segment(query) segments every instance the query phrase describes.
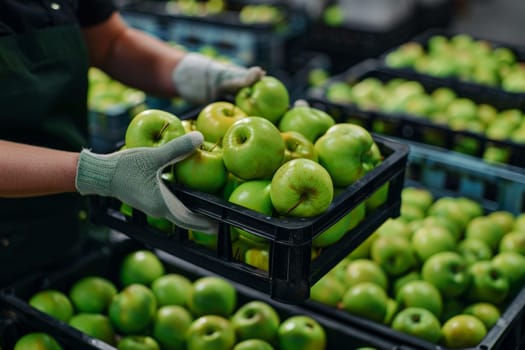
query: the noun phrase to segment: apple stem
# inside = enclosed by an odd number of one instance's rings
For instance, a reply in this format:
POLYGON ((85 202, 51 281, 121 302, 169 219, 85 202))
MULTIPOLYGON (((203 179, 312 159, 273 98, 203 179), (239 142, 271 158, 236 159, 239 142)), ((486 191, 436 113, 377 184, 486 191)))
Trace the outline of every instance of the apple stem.
POLYGON ((303 193, 295 205, 288 209, 287 214, 289 214, 294 210, 302 203, 307 199, 307 195, 306 195, 303 193))
POLYGON ((157 139, 161 137, 162 133, 168 128, 169 124, 169 122, 164 122, 164 123, 156 136, 157 139))

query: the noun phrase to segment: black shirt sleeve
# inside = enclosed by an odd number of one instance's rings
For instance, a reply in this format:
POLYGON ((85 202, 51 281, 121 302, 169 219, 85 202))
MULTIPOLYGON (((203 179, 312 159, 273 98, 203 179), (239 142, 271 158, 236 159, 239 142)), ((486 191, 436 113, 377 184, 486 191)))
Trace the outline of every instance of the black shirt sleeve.
POLYGON ((95 25, 100 23, 104 21, 109 18, 114 11, 116 11, 116 7, 111 0, 79 0, 78 2, 77 15, 79 23, 82 27, 87 27, 95 25))

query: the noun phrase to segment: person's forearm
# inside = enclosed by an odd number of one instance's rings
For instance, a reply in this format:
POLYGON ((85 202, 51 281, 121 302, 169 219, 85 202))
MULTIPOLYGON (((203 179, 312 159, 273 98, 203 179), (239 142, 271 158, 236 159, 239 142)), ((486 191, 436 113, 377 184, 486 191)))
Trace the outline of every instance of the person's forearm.
POLYGON ((105 71, 118 80, 128 85, 159 96, 174 96, 176 92, 171 75, 174 68, 186 53, 148 34, 123 25, 120 15, 114 14, 108 21, 98 26, 84 31, 92 57, 92 63, 105 71), (109 40, 102 42, 100 38, 109 35, 109 40))
POLYGON ((5 141, 0 140, 0 197, 27 197, 68 192, 76 192, 75 181, 79 153, 62 151, 5 141))

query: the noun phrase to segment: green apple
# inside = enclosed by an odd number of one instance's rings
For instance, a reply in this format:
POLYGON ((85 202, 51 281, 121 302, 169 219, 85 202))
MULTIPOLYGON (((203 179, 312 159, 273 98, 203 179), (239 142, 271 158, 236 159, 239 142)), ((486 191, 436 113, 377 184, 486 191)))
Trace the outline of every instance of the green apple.
POLYGON ((149 336, 134 335, 125 336, 121 337, 118 341, 117 348, 119 350, 159 350, 161 349, 158 343, 154 338, 149 336))
POLYGON ((401 204, 400 211, 400 218, 404 221, 408 223, 410 223, 414 221, 419 221, 425 218, 425 212, 418 206, 411 204, 407 204, 402 202, 401 204))
POLYGON ((263 340, 259 339, 249 339, 240 342, 236 344, 233 348, 233 350, 274 350, 274 347, 269 343, 263 340))
POLYGON ((258 250, 268 250, 269 244, 267 241, 259 242, 249 238, 242 236, 238 236, 236 239, 232 240, 232 257, 237 261, 241 261, 241 262, 246 260, 246 252, 253 249, 258 250))
POLYGON ((229 350, 233 348, 236 342, 236 337, 234 328, 230 321, 223 317, 215 315, 206 315, 198 318, 193 321, 186 333, 187 346, 187 350, 204 350, 208 349, 221 350, 229 350))
POLYGON ((464 258, 458 253, 450 251, 445 251, 434 254, 425 261, 421 269, 421 273, 422 279, 431 283, 438 288, 438 289, 445 298, 456 298, 463 294, 467 288, 470 282, 470 275, 468 269, 468 265, 464 258))
POLYGON ((270 255, 268 246, 263 248, 250 248, 246 250, 244 257, 244 262, 248 265, 252 266, 260 270, 265 271, 269 271, 269 259, 270 255))
POLYGON ((288 131, 286 132, 281 132, 284 141, 285 147, 285 155, 283 161, 283 163, 293 159, 300 158, 305 158, 310 159, 314 161, 318 161, 318 156, 313 143, 300 133, 295 131, 288 131))
MULTIPOLYGON (((251 180, 244 182, 234 189, 228 199, 229 202, 251 209, 268 217, 272 216, 274 210, 270 195, 271 181, 269 180, 251 180)), ((268 241, 267 239, 256 235, 240 228, 232 226, 231 230, 243 237, 260 243, 268 241)))
POLYGON ((227 178, 227 171, 223 161, 223 151, 221 147, 210 142, 204 141, 197 149, 184 159, 174 164, 173 171, 176 182, 181 184, 191 189, 201 191, 208 193, 216 193, 226 184, 227 178))
POLYGON ((235 97, 235 104, 244 111, 247 115, 261 117, 266 119, 276 125, 283 114, 288 110, 290 103, 290 97, 286 86, 278 79, 272 76, 267 75, 262 78, 251 86, 245 87, 239 90, 235 97))
POLYGON ((308 71, 307 82, 308 80, 308 86, 311 87, 318 87, 324 85, 327 81, 330 75, 329 71, 326 68, 322 67, 315 67, 308 71))
POLYGON ((126 255, 123 259, 120 266, 119 277, 120 282, 123 287, 138 283, 149 287, 153 281, 165 274, 165 268, 159 257, 149 250, 137 250, 126 255))
POLYGON ((116 295, 113 298, 109 306, 108 314, 112 323, 116 329, 124 334, 136 334, 145 330, 152 322, 156 313, 157 307, 155 296, 151 289, 141 284, 131 284, 123 289, 116 295))
POLYGON ((195 129, 203 134, 205 141, 221 145, 224 135, 228 128, 235 122, 247 116, 246 113, 234 104, 226 101, 216 101, 205 106, 199 113, 195 121, 195 129))
POLYGON ((211 314, 225 317, 229 317, 235 309, 237 301, 237 292, 232 283, 223 278, 214 276, 207 276, 199 278, 193 282, 193 287, 189 296, 188 307, 193 314, 198 317, 211 314))
POLYGON ((500 252, 492 258, 492 265, 496 268, 503 273, 503 274, 507 279, 509 283, 509 292, 512 294, 519 292, 523 287, 525 283, 525 256, 524 256, 516 252, 505 251, 507 252, 500 252))
POLYGON ((423 226, 414 232, 411 242, 412 247, 414 252, 421 262, 425 261, 433 255, 440 252, 447 251, 454 251, 456 246, 456 242, 449 230, 439 226, 423 226))
POLYGON ((98 276, 87 276, 80 279, 74 283, 69 292, 69 297, 76 311, 76 312, 93 313, 105 313, 112 298, 117 292, 116 286, 108 279, 98 276))
POLYGON ((298 217, 312 217, 320 214, 326 211, 332 202, 334 187, 329 173, 318 163, 309 159, 301 158, 289 161, 278 168, 272 178, 270 190, 271 203, 279 215, 298 217))
POLYGON ((399 306, 396 300, 392 298, 389 297, 387 301, 387 312, 386 312, 384 320, 381 322, 385 325, 391 325, 392 322, 394 318, 399 311, 399 306))
POLYGON ((346 187, 352 184, 377 165, 373 149, 374 141, 370 133, 364 128, 354 124, 348 123, 338 123, 328 129, 324 135, 317 139, 315 145, 318 155, 320 164, 325 167, 330 175, 335 186, 340 187, 346 187))
POLYGON ((489 245, 485 241, 478 239, 471 238, 469 239, 464 239, 459 242, 457 247, 457 251, 463 256, 465 260, 469 265, 477 261, 486 260, 490 260, 493 255, 492 250, 489 245))
POLYGON ((415 187, 404 187, 401 194, 402 205, 406 204, 413 205, 418 207, 425 213, 430 207, 434 201, 434 195, 429 190, 425 188, 415 187))
POLYGON ((328 273, 322 277, 311 287, 310 292, 310 298, 315 301, 333 307, 337 307, 341 300, 346 290, 345 284, 340 280, 333 274, 328 273))
POLYGON ((283 162, 285 151, 285 146, 284 141, 277 127, 266 119, 261 117, 252 117, 250 116, 237 121, 226 131, 223 141, 223 160, 227 169, 236 176, 244 180, 257 179, 269 179, 283 162))
POLYGON ((293 131, 298 132, 308 139, 310 142, 315 143, 317 139, 321 136, 331 127, 336 124, 333 117, 324 111, 322 110, 305 105, 297 104, 286 112, 279 121, 278 128, 283 132, 293 131))
POLYGON ((74 310, 72 302, 64 292, 54 289, 46 289, 38 292, 31 296, 29 300, 29 305, 40 311, 53 317, 61 321, 66 322, 73 316, 74 310))
POLYGON ((465 231, 465 239, 478 239, 483 241, 488 244, 492 251, 496 251, 499 246, 500 242, 504 235, 504 231, 499 225, 495 224, 494 220, 487 216, 480 216, 482 217, 477 217, 471 220, 468 224, 465 231))
POLYGON ((158 342, 163 350, 181 350, 185 349, 186 341, 186 334, 193 321, 193 317, 187 309, 181 306, 175 305, 167 305, 159 308, 156 313, 153 323, 153 330, 152 335, 158 342))
POLYGON ((389 218, 376 230, 377 236, 395 236, 403 238, 407 240, 410 240, 412 236, 412 231, 409 225, 404 221, 397 218, 389 218))
POLYGON ((17 340, 14 347, 14 350, 33 350, 37 349, 42 350, 63 350, 63 348, 53 336, 47 333, 43 332, 32 332, 24 335, 17 340))
POLYGON ((180 119, 176 116, 168 112, 155 109, 148 109, 136 115, 131 121, 126 129, 125 140, 125 144, 127 148, 142 147, 157 147, 162 145, 177 137, 185 134, 185 130, 180 119))
POLYGON ((341 81, 336 81, 328 84, 326 88, 325 96, 328 101, 333 103, 342 104, 350 104, 353 99, 353 92, 352 88, 348 83, 341 81))
POLYGON ((481 320, 474 316, 462 314, 452 317, 443 324, 441 332, 442 332, 442 341, 445 346, 452 349, 455 348, 460 349, 473 347, 477 346, 486 335, 487 333, 487 329, 481 320))
POLYGON ((414 336, 418 338, 423 339, 432 343, 437 343, 441 337, 441 324, 437 317, 431 312, 426 309, 418 307, 409 307, 400 311, 394 318, 391 326, 394 330, 414 336))
POLYGON ((499 305, 504 301, 509 293, 510 285, 509 280, 500 268, 495 265, 492 261, 479 261, 470 265, 469 269, 471 276, 471 282, 465 295, 469 301, 476 302, 489 302, 499 305))
POLYGON ((325 24, 330 26, 337 27, 341 26, 344 24, 344 20, 345 16, 343 10, 339 4, 332 4, 327 6, 324 10, 322 14, 322 18, 325 24))
POLYGON ((503 232, 506 233, 513 229, 512 228, 514 224, 514 219, 515 221, 514 215, 510 212, 502 210, 498 210, 500 211, 495 211, 488 214, 489 218, 493 219, 496 224, 496 225, 500 226, 503 232))
POLYGON ((370 255, 373 261, 377 264, 390 276, 398 276, 407 272, 411 269, 416 266, 417 261, 412 246, 409 241, 399 236, 387 235, 383 236, 378 236, 373 242, 371 246, 370 255))
POLYGON ((326 344, 327 338, 326 333, 322 325, 312 317, 307 315, 295 315, 289 317, 282 322, 278 329, 278 339, 279 349, 284 350, 293 350, 297 349, 312 350, 322 350, 326 348, 326 344))
POLYGON ((482 321, 487 329, 488 330, 492 328, 497 322, 501 316, 501 313, 498 307, 493 304, 485 302, 477 302, 479 303, 474 303, 466 306, 463 311, 464 314, 472 315, 476 317, 482 321))
POLYGON ((350 262, 346 267, 343 278, 346 287, 348 288, 362 282, 371 282, 376 284, 385 290, 387 290, 389 281, 387 275, 380 266, 374 261, 366 259, 358 259, 350 262))
POLYGON ((459 230, 457 225, 450 219, 444 216, 428 216, 419 222, 420 223, 419 227, 415 227, 414 232, 420 227, 427 226, 437 226, 442 227, 449 231, 456 241, 460 241, 463 237, 463 231, 459 230))
POLYGON ((387 201, 390 185, 389 181, 381 186, 370 195, 365 201, 366 210, 370 212, 371 212, 377 209, 387 201))
POLYGON ((401 309, 409 307, 418 307, 426 309, 431 312, 439 319, 443 310, 443 299, 441 294, 437 288, 429 282, 422 280, 416 280, 405 283, 398 291, 396 295, 396 300, 399 304, 401 309))
POLYGON ((272 343, 276 340, 278 329, 281 321, 279 315, 273 306, 265 302, 257 300, 252 300, 243 305, 234 313, 230 319, 236 334, 237 338, 239 341, 257 338, 272 343))
POLYGON ((503 237, 500 242, 498 252, 504 252, 509 251, 518 253, 525 256, 525 230, 521 231, 513 231, 506 233, 503 237))
POLYGON ((175 273, 169 273, 159 277, 152 282, 151 289, 154 294, 157 301, 157 306, 160 307, 170 305, 187 306, 189 295, 192 288, 192 282, 186 276, 175 273))
POLYGON ((391 290, 394 296, 398 293, 401 288, 407 283, 413 281, 421 280, 421 275, 419 271, 420 270, 412 270, 405 274, 400 276, 393 279, 393 283, 391 283, 391 290))
POLYGON ((116 340, 115 336, 116 336, 114 328, 109 317, 104 314, 88 313, 76 313, 69 321, 69 325, 74 328, 77 329, 91 337, 101 340, 111 345, 114 345, 116 340))
POLYGON ((458 231, 463 231, 470 219, 469 215, 465 215, 461 209, 462 207, 460 203, 458 203, 457 199, 453 197, 442 197, 434 201, 434 202, 428 210, 428 216, 433 216, 444 217, 456 224, 458 231))
POLYGON ((354 217, 354 213, 351 211, 345 215, 334 224, 324 231, 322 232, 312 240, 312 246, 316 248, 321 248, 330 246, 339 241, 343 237, 344 237, 349 230, 349 228, 354 217))
POLYGON ((383 322, 386 316, 387 310, 388 295, 385 290, 376 284, 371 282, 362 282, 356 284, 348 289, 343 296, 341 307, 344 310, 354 315, 378 322, 383 322))

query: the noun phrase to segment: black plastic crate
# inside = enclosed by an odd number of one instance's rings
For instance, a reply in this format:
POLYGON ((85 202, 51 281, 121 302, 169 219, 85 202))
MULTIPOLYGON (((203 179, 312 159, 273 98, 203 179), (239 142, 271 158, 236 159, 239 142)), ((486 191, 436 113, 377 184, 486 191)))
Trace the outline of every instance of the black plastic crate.
MULTIPOLYGON (((166 185, 190 210, 211 218, 219 222, 217 249, 213 250, 196 244, 190 240, 188 231, 176 226, 168 233, 154 227, 148 223, 146 215, 138 210, 133 209, 131 215, 123 215, 120 210, 123 203, 113 198, 94 196, 90 198, 90 213, 92 221, 100 225, 105 225, 140 241, 167 252, 214 272, 268 294, 273 298, 287 303, 298 303, 308 298, 311 286, 373 232, 378 226, 389 218, 398 216, 400 211, 400 200, 409 148, 404 144, 378 135, 372 135, 384 158, 378 166, 339 194, 323 214, 310 218, 284 218, 270 217, 227 201, 216 195, 188 189, 183 186, 167 181, 166 185), (385 202, 374 210, 368 211, 365 218, 336 243, 323 249, 319 255, 313 259, 312 240, 337 222, 384 186, 388 186, 388 193, 385 202), (233 251, 230 230, 231 225, 240 228, 254 235, 267 240, 269 244, 268 272, 240 262, 233 251)), ((193 119, 196 115, 197 111, 193 111, 181 119, 193 119)))
POLYGON ((433 122, 425 118, 400 112, 391 112, 361 109, 354 104, 333 103, 325 97, 327 87, 334 82, 345 82, 351 85, 367 78, 375 78, 385 82, 395 79, 402 79, 416 81, 422 84, 425 90, 429 92, 441 87, 451 88, 458 96, 470 99, 478 104, 484 103, 492 105, 499 111, 510 109, 516 109, 525 110, 525 102, 507 98, 508 94, 502 93, 498 94, 483 88, 469 88, 464 85, 453 85, 443 80, 422 75, 410 76, 396 70, 386 69, 376 60, 371 59, 363 61, 351 67, 341 74, 334 76, 322 87, 310 89, 307 94, 307 98, 312 106, 326 111, 341 118, 357 120, 370 130, 374 130, 374 123, 379 122, 388 125, 388 130, 384 133, 405 140, 427 143, 426 138, 431 132, 441 143, 440 147, 450 150, 459 145, 460 141, 466 139, 474 140, 478 145, 473 156, 481 158, 485 150, 492 146, 510 150, 510 158, 506 166, 517 171, 525 166, 525 144, 507 140, 498 140, 489 138, 483 134, 464 130, 452 130, 449 126, 433 122))
MULTIPOLYGON (((471 157, 455 154, 427 146, 414 143, 410 143, 410 149, 405 186, 421 187, 431 191, 437 199, 445 196, 458 197, 466 197, 475 200, 481 204, 487 213, 499 210, 509 211, 516 215, 525 212, 525 174, 513 172, 496 166, 487 165, 471 157)), ((525 285, 514 299, 508 302, 497 323, 477 346, 468 350, 519 350, 525 348, 525 285)), ((323 314, 332 319, 337 320, 345 324, 365 329, 382 339, 392 339, 394 342, 424 350, 447 350, 448 348, 396 331, 385 325, 358 317, 342 310, 327 306, 311 299, 302 304, 307 308, 323 314)))
POLYGON ((307 31, 298 41, 298 45, 303 48, 309 50, 313 50, 325 53, 331 57, 334 71, 341 72, 349 66, 367 58, 375 58, 390 49, 399 45, 414 36, 417 31, 414 19, 414 13, 410 13, 406 17, 386 26, 376 28, 372 26, 360 25, 349 23, 343 24, 339 26, 332 26, 327 24, 320 18, 313 20, 308 27, 307 31))
POLYGON ((227 57, 234 63, 245 66, 258 65, 270 71, 282 68, 285 63, 286 53, 291 43, 305 32, 307 24, 307 20, 303 13, 294 10, 283 2, 274 2, 273 6, 278 7, 283 14, 284 20, 276 25, 269 23, 258 23, 250 24, 242 23, 239 18, 239 10, 246 4, 256 2, 225 2, 226 8, 219 13, 204 15, 185 15, 174 10, 174 2, 158 1, 141 1, 131 3, 121 8, 122 15, 132 26, 156 33, 157 37, 169 42, 174 42, 185 47, 190 51, 198 51, 204 47, 213 47, 220 56, 227 57))
MULTIPOLYGON (((118 285, 118 269, 123 258, 126 254, 139 249, 149 249, 136 241, 127 239, 123 241, 113 243, 101 249, 92 251, 76 261, 71 262, 68 266, 45 275, 38 273, 20 280, 8 288, 0 292, 0 304, 6 318, 0 321, 0 347, 7 349, 12 349, 17 339, 22 335, 30 331, 44 331, 55 337, 63 345, 65 350, 115 350, 114 347, 91 337, 45 314, 30 306, 27 301, 32 295, 38 291, 51 288, 67 292, 74 282, 85 276, 95 275, 107 278, 118 285)), ((327 337, 327 349, 334 349, 342 347, 352 349, 364 346, 372 346, 379 350, 410 350, 410 347, 399 346, 389 340, 381 339, 353 327, 341 324, 327 317, 294 305, 277 303, 264 294, 242 285, 232 282, 237 290, 238 306, 253 300, 258 300, 266 302, 275 308, 282 320, 294 315, 307 315, 315 319, 324 327, 327 337)), ((178 273, 188 277, 191 281, 203 276, 215 275, 208 271, 164 253, 155 251, 165 266, 167 272, 178 273)))
MULTIPOLYGON (((525 93, 504 91, 500 86, 492 86, 471 81, 463 80, 456 76, 440 77, 421 73, 411 68, 394 68, 386 66, 385 57, 399 47, 393 47, 386 51, 380 56, 380 60, 385 69, 393 70, 411 79, 419 80, 422 79, 429 79, 434 80, 439 84, 445 84, 454 88, 458 88, 469 93, 498 100, 503 103, 520 106, 525 109, 525 93)), ((462 33, 440 28, 431 28, 407 41, 421 44, 425 50, 428 46, 429 39, 436 35, 440 35, 450 39, 454 36, 462 33)), ((492 48, 508 48, 513 52, 519 62, 523 64, 525 61, 525 47, 518 46, 503 42, 483 38, 472 34, 467 34, 475 40, 480 40, 489 43, 492 48)))

